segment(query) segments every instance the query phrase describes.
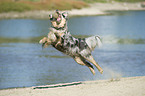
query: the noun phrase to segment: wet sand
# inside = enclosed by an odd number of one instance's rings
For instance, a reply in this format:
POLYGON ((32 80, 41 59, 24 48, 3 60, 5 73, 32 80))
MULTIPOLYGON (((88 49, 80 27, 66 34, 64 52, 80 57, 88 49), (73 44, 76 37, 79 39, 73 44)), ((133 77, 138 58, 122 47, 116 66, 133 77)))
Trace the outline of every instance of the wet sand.
MULTIPOLYGON (((68 10, 69 16, 84 16, 99 15, 106 15, 111 13, 106 11, 121 11, 136 10, 145 10, 145 7, 143 7, 142 8, 141 3, 123 3, 113 2, 111 3, 96 3, 90 4, 90 7, 79 9, 68 10)), ((48 15, 52 13, 53 12, 55 11, 46 11, 42 10, 40 11, 35 11, 19 12, 21 13, 17 12, 1 13, 0 14, 0 19, 9 18, 26 18, 41 19, 48 19, 48 15)))
POLYGON ((49 85, 36 87, 22 88, 6 89, 0 90, 0 96, 145 96, 145 76, 140 76, 142 77, 131 77, 116 79, 105 80, 89 81, 81 82, 77 82, 66 84, 61 84, 51 85, 50 89, 48 86, 49 85))

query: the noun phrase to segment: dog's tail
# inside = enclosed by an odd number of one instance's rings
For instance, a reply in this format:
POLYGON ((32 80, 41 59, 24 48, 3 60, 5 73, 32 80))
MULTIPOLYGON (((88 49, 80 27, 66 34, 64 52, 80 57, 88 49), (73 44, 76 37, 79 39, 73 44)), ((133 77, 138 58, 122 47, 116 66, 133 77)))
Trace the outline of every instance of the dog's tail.
POLYGON ((97 44, 99 48, 103 45, 102 44, 101 40, 99 36, 95 36, 95 37, 97 40, 97 44))
POLYGON ((99 36, 92 36, 85 39, 85 40, 90 49, 93 50, 95 49, 96 45, 99 47, 103 46, 102 45, 102 44, 101 40, 99 36))

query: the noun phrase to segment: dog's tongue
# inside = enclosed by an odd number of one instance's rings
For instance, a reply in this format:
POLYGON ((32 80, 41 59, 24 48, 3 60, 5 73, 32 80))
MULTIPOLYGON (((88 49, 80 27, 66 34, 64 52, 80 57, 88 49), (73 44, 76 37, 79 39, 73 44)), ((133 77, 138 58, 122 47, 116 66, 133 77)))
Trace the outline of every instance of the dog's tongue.
POLYGON ((58 23, 61 19, 59 16, 57 19, 58 23))

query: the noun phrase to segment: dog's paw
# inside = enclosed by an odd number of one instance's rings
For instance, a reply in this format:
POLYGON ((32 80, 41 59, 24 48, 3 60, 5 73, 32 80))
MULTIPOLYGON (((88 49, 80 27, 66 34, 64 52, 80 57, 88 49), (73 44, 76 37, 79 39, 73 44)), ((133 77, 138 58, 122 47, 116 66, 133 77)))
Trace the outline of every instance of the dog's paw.
POLYGON ((41 39, 39 42, 41 45, 43 43, 41 39))
POLYGON ((103 69, 98 71, 101 72, 99 73, 103 74, 103 69))
POLYGON ((45 43, 47 41, 47 37, 45 37, 39 41, 40 44, 45 43))

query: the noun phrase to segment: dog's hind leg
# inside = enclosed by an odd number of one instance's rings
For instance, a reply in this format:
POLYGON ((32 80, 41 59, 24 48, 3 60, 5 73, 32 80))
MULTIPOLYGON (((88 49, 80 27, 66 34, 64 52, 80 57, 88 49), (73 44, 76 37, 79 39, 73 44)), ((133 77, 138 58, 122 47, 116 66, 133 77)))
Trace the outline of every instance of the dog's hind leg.
POLYGON ((80 57, 75 57, 74 59, 78 64, 87 66, 89 68, 93 75, 95 75, 95 72, 93 67, 89 62, 85 61, 86 60, 80 57))
POLYGON ((97 69, 98 69, 101 74, 103 73, 103 70, 99 65, 94 59, 92 55, 88 55, 90 56, 83 56, 86 60, 94 64, 97 69))

